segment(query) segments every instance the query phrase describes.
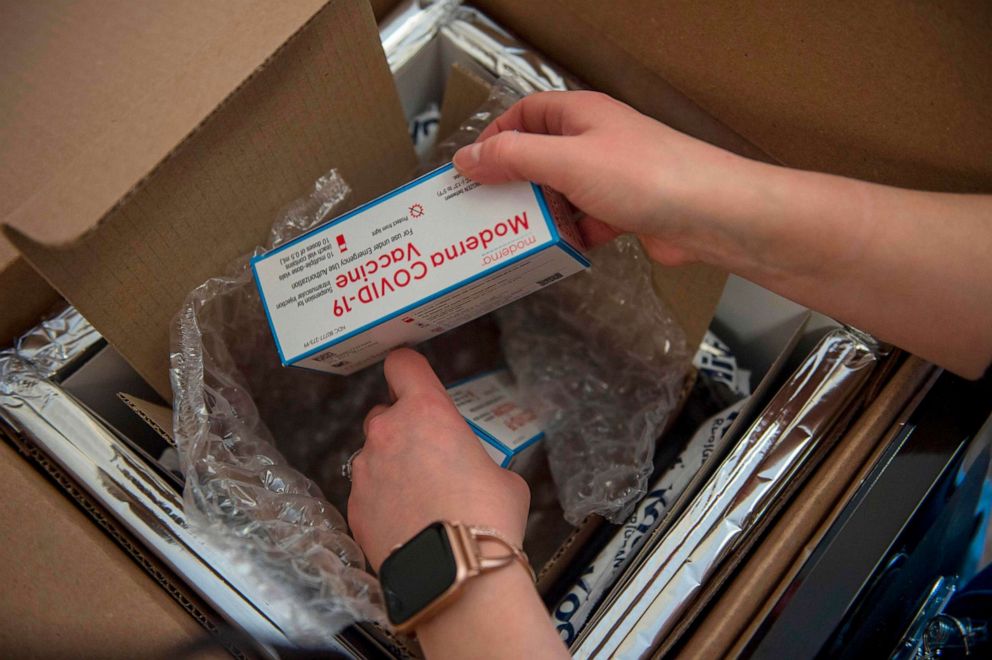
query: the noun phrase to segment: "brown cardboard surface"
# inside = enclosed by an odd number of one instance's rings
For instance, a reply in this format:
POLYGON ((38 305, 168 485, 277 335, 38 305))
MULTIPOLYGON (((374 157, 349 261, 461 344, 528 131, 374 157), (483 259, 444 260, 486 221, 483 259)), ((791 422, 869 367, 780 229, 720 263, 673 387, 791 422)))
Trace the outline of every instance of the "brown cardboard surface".
POLYGON ((0 160, 0 218, 43 241, 64 242, 89 229, 321 6, 322 0, 305 0, 281 6, 261 0, 241 1, 236 12, 227 3, 208 3, 186 0, 163 3, 122 0, 60 1, 39 3, 3 3, 0 8, 0 140, 3 156, 0 160))
POLYGON ((370 4, 373 10, 376 21, 380 21, 386 17, 393 8, 398 4, 398 0, 370 0, 370 4))
POLYGON ((0 311, 0 346, 10 346, 20 336, 39 322, 60 303, 61 297, 26 261, 17 255, 15 249, 0 235, 0 311))
POLYGON ((539 3, 522 0, 481 0, 475 3, 497 21, 552 58, 593 88, 616 97, 681 131, 738 153, 764 160, 772 160, 764 152, 706 112, 666 80, 652 53, 632 50, 629 46, 640 44, 639 37, 646 33, 655 33, 658 13, 664 11, 665 3, 641 2, 619 5, 588 0, 549 0, 539 3))
POLYGON ((477 109, 485 103, 489 96, 492 87, 490 82, 485 79, 481 73, 459 63, 454 63, 451 68, 446 83, 440 111, 440 117, 437 138, 438 142, 445 140, 477 109))
POLYGON ((819 540, 815 532, 829 521, 829 513, 852 483, 856 483, 855 476, 884 437, 886 432, 906 409, 908 404, 921 390, 925 390, 935 371, 933 366, 915 357, 909 357, 840 441, 835 449, 809 479, 800 496, 794 499, 747 561, 742 565, 680 651, 680 657, 697 658, 727 657, 731 648, 746 642, 745 628, 759 624, 794 566, 809 553, 819 540))
POLYGON ((674 317, 682 326, 689 349, 694 352, 701 342, 712 320, 727 279, 727 273, 714 267, 703 264, 694 264, 676 267, 666 267, 652 263, 655 292, 666 304, 674 317))
MULTIPOLYGON (((84 171, 73 170, 73 178, 51 182, 52 195, 23 204, 5 218, 7 236, 65 297, 74 304, 164 398, 170 396, 167 372, 169 323, 189 290, 224 270, 234 258, 262 243, 280 208, 306 192, 331 166, 337 167, 354 192, 352 201, 358 203, 395 186, 409 175, 415 162, 396 93, 380 48, 369 6, 360 0, 344 0, 325 5, 254 73, 242 67, 253 58, 235 52, 240 68, 226 73, 225 81, 252 74, 214 110, 215 93, 197 99, 203 112, 186 114, 190 119, 211 113, 130 192, 120 184, 128 178, 122 173, 110 180, 87 173, 100 167, 94 162, 84 171), (37 213, 60 217, 69 213, 95 221, 108 199, 113 206, 95 228, 67 245, 53 246, 45 242, 69 239, 82 227, 65 228, 38 220, 37 213)), ((190 126, 188 122, 151 131, 160 135, 152 145, 144 145, 137 129, 118 135, 127 173, 139 172, 147 163, 131 153, 152 150, 157 154, 190 126)), ((194 60, 211 56, 209 50, 189 55, 194 60)), ((281 31, 255 26, 273 36, 281 31)), ((125 57, 114 66, 129 67, 125 57)), ((210 79, 209 89, 223 86, 210 79)))
POLYGON ((479 0, 478 4, 499 21, 542 49, 595 87, 621 97, 638 108, 687 132, 706 137, 682 120, 683 103, 668 107, 672 88, 680 90, 717 119, 784 164, 910 187, 963 191, 992 191, 992 4, 978 0, 964 0, 909 6, 900 1, 803 3, 780 0, 736 4, 640 0, 618 4, 586 0, 549 0, 538 4, 524 0, 479 0))
POLYGON ((0 547, 0 580, 4 595, 0 600, 0 653, 9 657, 174 657, 175 650, 208 634, 194 620, 115 545, 93 522, 4 442, 0 441, 0 529, 4 529, 4 542, 0 547))
MULTIPOLYGON (((322 0, 302 0, 282 7, 262 0, 245 0, 234 12, 227 4, 181 0, 164 4, 123 0, 58 0, 54 2, 0 3, 0 189, 0 218, 47 240, 64 240, 86 230, 163 157, 320 5, 322 0)), ((29 268, 6 239, 0 238, 0 340, 5 344, 31 326, 59 299, 55 290, 29 268)))

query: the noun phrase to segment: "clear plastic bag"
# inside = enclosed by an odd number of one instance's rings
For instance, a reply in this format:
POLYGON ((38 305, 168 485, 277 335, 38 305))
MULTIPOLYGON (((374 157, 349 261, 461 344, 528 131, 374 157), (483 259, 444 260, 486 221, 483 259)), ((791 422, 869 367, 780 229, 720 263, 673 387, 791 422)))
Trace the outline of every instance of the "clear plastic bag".
MULTIPOLYGON (((321 645, 345 625, 356 620, 385 621, 379 584, 365 569, 365 560, 339 512, 345 509, 350 487, 340 468, 363 443, 362 422, 368 410, 390 398, 380 364, 344 378, 281 366, 249 266, 251 257, 291 239, 339 213, 349 189, 334 171, 317 181, 312 195, 289 206, 273 226, 268 246, 238 260, 224 276, 212 278, 191 292, 173 326, 171 363, 175 433, 186 481, 184 500, 191 519, 237 565, 280 618, 279 624, 291 639, 304 645, 321 645)), ((488 316, 437 337, 419 347, 446 383, 500 366, 498 330, 488 316)))
MULTIPOLYGON (((265 600, 290 639, 305 645, 326 643, 342 627, 355 620, 383 620, 382 598, 377 581, 366 571, 364 555, 349 534, 344 519, 315 482, 291 466, 303 466, 329 489, 332 501, 346 502, 347 485, 340 476, 340 466, 361 444, 361 418, 372 405, 388 397, 380 369, 370 369, 346 379, 281 367, 249 267, 249 257, 265 251, 260 247, 231 266, 227 275, 210 279, 189 294, 173 325, 171 360, 175 430, 185 481, 184 504, 192 521, 221 550, 253 586, 253 596, 265 600), (348 405, 335 405, 347 394, 348 405)), ((310 197, 288 207, 273 227, 269 248, 293 238, 336 213, 350 190, 333 170, 317 182, 310 197)))
POLYGON ((524 395, 537 404, 545 429, 549 462, 566 519, 575 525, 594 512, 619 524, 629 513, 632 506, 645 494, 657 438, 678 406, 691 359, 682 330, 653 290, 650 262, 635 237, 624 236, 591 252, 592 270, 567 279, 498 311, 505 355, 524 395))
MULTIPOLYGON (((652 289, 652 265, 635 238, 623 237, 592 252, 593 268, 496 312, 505 356, 523 392, 539 408, 545 428, 548 459, 566 520, 576 525, 592 512, 619 523, 646 492, 656 440, 679 403, 692 355, 685 342, 684 333, 652 289)), ((437 145, 434 165, 450 161, 457 149, 474 141, 491 122, 522 97, 520 84, 507 73, 494 84, 487 101, 467 118, 455 132, 437 145)))

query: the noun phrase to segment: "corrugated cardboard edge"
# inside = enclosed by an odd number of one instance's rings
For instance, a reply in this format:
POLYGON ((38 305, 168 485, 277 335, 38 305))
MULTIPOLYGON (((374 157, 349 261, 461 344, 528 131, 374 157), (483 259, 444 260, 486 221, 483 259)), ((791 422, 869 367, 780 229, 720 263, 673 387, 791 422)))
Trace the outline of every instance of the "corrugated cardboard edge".
POLYGON ((173 426, 172 419, 173 412, 171 408, 150 402, 126 393, 117 393, 118 398, 164 440, 172 447, 177 447, 172 430, 173 426))
POLYGON ((872 462, 869 458, 889 435, 887 431, 912 411, 921 396, 928 391, 937 374, 936 367, 910 355, 812 476, 799 497, 794 498, 765 538, 727 584, 723 592, 680 650, 680 657, 693 658, 731 657, 738 655, 818 542, 872 462))
POLYGON ((247 660, 255 656, 231 645, 218 635, 222 621, 199 597, 194 594, 160 562, 149 554, 135 538, 117 523, 116 519, 90 498, 84 490, 42 451, 7 425, 0 422, 0 432, 21 455, 54 481, 58 487, 92 518, 94 522, 208 632, 217 637, 219 643, 236 658, 247 660))
POLYGON ((857 391, 851 394, 840 415, 822 434, 811 454, 784 486, 781 493, 775 498, 734 552, 718 568, 716 572, 707 582, 668 635, 660 643, 654 654, 660 657, 671 651, 696 622, 698 618, 721 593, 724 586, 736 576, 738 568, 750 558, 751 554, 763 541, 763 537, 778 524, 780 514, 804 491, 810 477, 815 474, 826 458, 843 440, 880 393, 881 384, 888 381, 894 364, 901 363, 901 354, 897 352, 880 358, 875 367, 857 391))

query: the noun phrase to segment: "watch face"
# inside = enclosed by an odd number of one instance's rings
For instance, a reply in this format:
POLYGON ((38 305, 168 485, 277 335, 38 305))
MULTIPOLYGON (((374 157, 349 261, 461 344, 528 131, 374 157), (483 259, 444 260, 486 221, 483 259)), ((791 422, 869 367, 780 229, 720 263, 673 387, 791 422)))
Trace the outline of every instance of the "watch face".
POLYGON ((456 563, 444 525, 439 522, 431 525, 386 558, 380 568, 380 580, 384 593, 388 617, 394 625, 402 624, 432 603, 454 584, 457 572, 456 563))

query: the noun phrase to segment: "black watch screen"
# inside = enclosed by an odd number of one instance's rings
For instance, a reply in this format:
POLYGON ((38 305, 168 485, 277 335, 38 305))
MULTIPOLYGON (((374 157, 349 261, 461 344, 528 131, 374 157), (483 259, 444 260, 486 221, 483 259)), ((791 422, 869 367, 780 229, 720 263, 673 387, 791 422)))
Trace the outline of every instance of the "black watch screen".
POLYGON ((393 625, 401 625, 424 609, 454 585, 457 573, 457 566, 444 525, 438 522, 427 527, 385 559, 380 567, 379 576, 383 590, 388 618, 393 625))

